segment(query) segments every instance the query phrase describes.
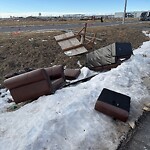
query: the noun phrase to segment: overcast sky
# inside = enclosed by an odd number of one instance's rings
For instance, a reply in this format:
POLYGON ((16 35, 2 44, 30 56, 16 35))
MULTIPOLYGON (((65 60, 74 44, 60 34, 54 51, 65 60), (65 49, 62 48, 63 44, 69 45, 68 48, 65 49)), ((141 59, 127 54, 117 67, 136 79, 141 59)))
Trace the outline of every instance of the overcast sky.
MULTIPOLYGON (((46 12, 50 14, 54 14, 59 13, 57 14, 73 13, 77 13, 96 14, 103 14, 101 15, 108 14, 113 14, 116 12, 118 12, 123 11, 124 7, 124 1, 126 0, 1 0, 0 5, 0 16, 3 16, 4 12, 6 16, 6 14, 16 13, 20 15, 23 13, 34 15, 39 12, 46 12)), ((150 10, 150 0, 128 0, 127 11, 133 11, 150 10)))

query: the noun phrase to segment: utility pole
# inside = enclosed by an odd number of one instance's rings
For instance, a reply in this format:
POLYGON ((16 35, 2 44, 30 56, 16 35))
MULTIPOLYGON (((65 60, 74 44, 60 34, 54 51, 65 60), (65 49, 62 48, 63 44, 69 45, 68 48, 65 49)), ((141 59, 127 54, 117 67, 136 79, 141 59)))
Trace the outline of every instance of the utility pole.
POLYGON ((125 21, 126 10, 127 4, 127 0, 125 0, 124 11, 123 18, 123 22, 122 22, 124 25, 125 21))

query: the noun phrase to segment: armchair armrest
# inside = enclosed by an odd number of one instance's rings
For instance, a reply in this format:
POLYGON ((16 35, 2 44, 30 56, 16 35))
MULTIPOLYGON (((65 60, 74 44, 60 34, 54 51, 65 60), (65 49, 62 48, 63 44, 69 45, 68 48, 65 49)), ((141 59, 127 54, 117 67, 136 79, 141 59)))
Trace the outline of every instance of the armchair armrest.
POLYGON ((56 66, 45 68, 44 68, 46 71, 50 79, 51 80, 55 80, 61 78, 63 78, 65 80, 64 72, 64 68, 63 65, 56 65, 56 66))

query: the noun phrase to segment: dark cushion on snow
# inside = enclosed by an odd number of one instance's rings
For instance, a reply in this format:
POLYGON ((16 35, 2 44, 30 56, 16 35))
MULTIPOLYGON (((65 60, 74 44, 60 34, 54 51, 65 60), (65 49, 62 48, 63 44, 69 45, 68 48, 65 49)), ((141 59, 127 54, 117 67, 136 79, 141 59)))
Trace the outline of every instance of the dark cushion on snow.
POLYGON ((130 109, 130 100, 131 98, 129 96, 109 90, 109 89, 104 88, 101 93, 95 105, 95 108, 96 110, 101 112, 107 115, 114 117, 116 119, 118 119, 125 122, 128 118, 129 113, 130 109))

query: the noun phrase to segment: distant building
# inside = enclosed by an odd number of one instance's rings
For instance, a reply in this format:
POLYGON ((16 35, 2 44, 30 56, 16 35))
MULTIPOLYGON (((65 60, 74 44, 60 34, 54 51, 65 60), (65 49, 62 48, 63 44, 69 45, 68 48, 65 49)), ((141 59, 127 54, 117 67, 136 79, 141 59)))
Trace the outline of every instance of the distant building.
POLYGON ((124 13, 122 12, 115 12, 115 13, 114 17, 117 18, 122 18, 124 13))
MULTIPOLYGON (((126 17, 130 17, 139 18, 142 12, 145 12, 143 11, 131 11, 133 12, 128 12, 126 13, 126 17)), ((122 18, 124 14, 123 12, 116 12, 114 16, 116 18, 122 18)))

